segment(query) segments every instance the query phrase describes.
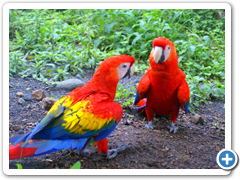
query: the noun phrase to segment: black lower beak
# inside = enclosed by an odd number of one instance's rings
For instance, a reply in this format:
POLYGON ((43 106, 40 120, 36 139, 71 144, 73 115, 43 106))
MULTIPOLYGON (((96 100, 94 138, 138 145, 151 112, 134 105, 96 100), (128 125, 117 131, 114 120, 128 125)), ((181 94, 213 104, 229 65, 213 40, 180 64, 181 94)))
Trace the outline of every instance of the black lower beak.
POLYGON ((164 51, 163 50, 160 58, 158 61, 158 63, 162 63, 165 59, 164 51))
POLYGON ((129 68, 127 72, 122 79, 126 78, 126 77, 130 78, 131 68, 129 68))

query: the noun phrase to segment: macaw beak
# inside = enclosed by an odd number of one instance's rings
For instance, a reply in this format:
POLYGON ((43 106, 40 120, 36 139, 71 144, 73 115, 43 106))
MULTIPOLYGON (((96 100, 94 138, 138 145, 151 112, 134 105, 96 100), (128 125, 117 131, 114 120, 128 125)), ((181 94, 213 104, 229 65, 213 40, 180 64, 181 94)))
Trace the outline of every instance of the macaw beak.
POLYGON ((135 67, 134 63, 128 70, 127 72, 122 79, 127 77, 130 78, 134 73, 135 67))
POLYGON ((153 56, 155 63, 156 64, 161 63, 165 60, 164 51, 162 47, 156 46, 154 48, 153 56))

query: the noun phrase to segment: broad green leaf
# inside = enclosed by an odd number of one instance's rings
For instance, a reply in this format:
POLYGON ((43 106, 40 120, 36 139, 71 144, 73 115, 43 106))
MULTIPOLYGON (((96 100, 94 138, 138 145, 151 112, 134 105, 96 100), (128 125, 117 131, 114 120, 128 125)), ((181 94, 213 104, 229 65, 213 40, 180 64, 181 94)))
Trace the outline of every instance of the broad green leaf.
POLYGON ((65 51, 66 56, 69 57, 69 52, 67 51, 65 51))
POLYGON ((110 24, 109 23, 105 23, 105 28, 107 32, 108 33, 113 30, 113 28, 115 24, 115 22, 114 22, 110 24))
POLYGON ((95 41, 94 39, 94 44, 96 48, 99 46, 102 41, 103 40, 97 39, 95 41))
POLYGON ((166 31, 164 30, 172 29, 169 25, 167 25, 163 27, 162 32, 166 31))
POLYGON ((35 67, 37 68, 42 62, 43 61, 39 61, 36 65, 35 67))
POLYGON ((17 166, 17 169, 22 169, 22 165, 17 163, 18 164, 14 164, 17 166))
POLYGON ((81 168, 81 164, 80 161, 78 161, 69 169, 80 169, 81 168))
POLYGON ((20 35, 16 29, 15 33, 17 37, 17 38, 21 40, 22 39, 20 35))
POLYGON ((194 33, 190 34, 190 35, 195 37, 199 39, 199 36, 197 34, 194 33))
POLYGON ((132 42, 132 44, 135 44, 141 37, 141 35, 137 32, 134 33, 136 36, 132 42))
POLYGON ((184 57, 183 56, 179 56, 178 58, 178 62, 180 62, 184 57))
POLYGON ((145 28, 143 28, 145 24, 146 23, 142 20, 140 20, 140 28, 143 29, 145 28))
POLYGON ((209 37, 210 36, 205 35, 207 36, 203 36, 203 38, 210 46, 211 41, 209 37))
POLYGON ((195 51, 196 46, 192 45, 190 46, 191 54, 193 55, 195 51))

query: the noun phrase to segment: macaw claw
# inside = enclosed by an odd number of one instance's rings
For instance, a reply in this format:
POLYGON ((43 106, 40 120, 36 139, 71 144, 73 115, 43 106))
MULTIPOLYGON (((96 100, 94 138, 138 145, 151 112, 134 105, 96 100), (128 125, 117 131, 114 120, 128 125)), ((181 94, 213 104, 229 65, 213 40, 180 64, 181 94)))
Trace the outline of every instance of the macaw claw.
POLYGON ((145 128, 147 128, 149 130, 154 128, 155 126, 153 124, 152 120, 150 121, 146 124, 145 123, 145 128))
POLYGON ((129 147, 129 144, 125 144, 127 145, 121 145, 120 147, 113 149, 109 150, 106 158, 109 159, 115 158, 117 156, 118 152, 120 152, 124 150, 128 147, 129 147))
POLYGON ((97 147, 93 148, 92 150, 88 149, 85 149, 79 152, 81 153, 78 153, 84 156, 88 156, 92 154, 93 153, 97 153, 98 151, 97 147))
POLYGON ((175 134, 177 132, 178 128, 178 126, 176 125, 171 121, 170 125, 166 126, 170 129, 170 133, 173 132, 175 134))

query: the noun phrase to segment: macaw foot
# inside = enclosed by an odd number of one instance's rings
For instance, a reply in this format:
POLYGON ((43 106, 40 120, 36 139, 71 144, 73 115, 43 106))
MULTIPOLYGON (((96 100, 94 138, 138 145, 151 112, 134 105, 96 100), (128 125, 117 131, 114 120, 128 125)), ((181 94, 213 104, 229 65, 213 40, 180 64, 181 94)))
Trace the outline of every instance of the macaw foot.
POLYGON ((125 145, 121 145, 120 147, 113 149, 111 149, 109 150, 106 158, 109 159, 111 159, 117 156, 117 153, 122 151, 126 149, 129 145, 129 144, 125 145))
POLYGON ((175 134, 177 132, 178 128, 178 126, 176 125, 171 121, 170 125, 166 126, 170 129, 170 133, 173 132, 175 134))
POLYGON ((145 123, 145 128, 149 129, 153 129, 155 126, 153 124, 152 120, 150 121, 146 124, 145 123))
POLYGON ((96 147, 95 146, 92 150, 90 149, 85 149, 81 151, 80 150, 80 154, 84 156, 88 156, 92 154, 93 153, 97 153, 98 152, 98 148, 96 147))

